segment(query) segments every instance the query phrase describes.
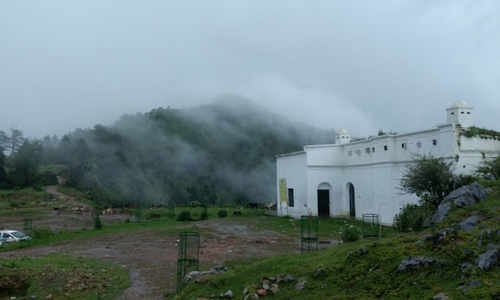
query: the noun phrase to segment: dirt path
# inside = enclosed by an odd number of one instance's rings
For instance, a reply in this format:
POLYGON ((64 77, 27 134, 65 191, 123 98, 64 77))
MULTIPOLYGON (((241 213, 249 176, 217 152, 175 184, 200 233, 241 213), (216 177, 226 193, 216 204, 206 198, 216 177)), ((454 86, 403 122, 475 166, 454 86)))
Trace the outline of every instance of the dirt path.
MULTIPOLYGON (((128 270, 132 284, 118 299, 128 300, 143 299, 165 299, 166 295, 175 294, 178 248, 175 243, 177 236, 166 236, 158 230, 144 230, 127 233, 118 233, 101 235, 96 237, 63 242, 52 245, 18 250, 7 252, 0 252, 0 259, 14 258, 22 256, 39 257, 54 253, 63 253, 78 257, 91 257, 117 264, 128 270)), ((193 222, 183 226, 186 230, 193 231, 199 228, 204 232, 201 236, 200 247, 200 266, 211 267, 232 260, 253 257, 271 256, 280 253, 299 252, 299 241, 270 230, 257 230, 241 221, 233 219, 219 219, 217 220, 193 222)), ((50 214, 47 219, 40 219, 53 228, 67 228, 68 223, 80 222, 75 226, 91 226, 91 217, 78 214, 66 214, 62 212, 56 215, 50 214)), ((84 206, 73 197, 57 193, 55 188, 48 187, 47 191, 60 199, 64 199, 67 206, 84 206)), ((103 217, 104 222, 122 221, 129 216, 112 215, 103 217)), ((19 220, 12 224, 20 224, 19 220)))

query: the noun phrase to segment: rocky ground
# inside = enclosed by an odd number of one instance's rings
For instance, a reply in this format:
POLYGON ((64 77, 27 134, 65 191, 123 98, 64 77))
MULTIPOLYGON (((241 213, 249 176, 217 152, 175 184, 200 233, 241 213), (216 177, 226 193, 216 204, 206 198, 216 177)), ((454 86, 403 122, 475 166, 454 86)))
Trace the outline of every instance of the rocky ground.
MULTIPOLYGON (((175 294, 178 248, 176 244, 177 236, 171 236, 159 235, 157 230, 144 230, 133 232, 101 235, 93 238, 73 240, 51 245, 5 252, 0 252, 0 259, 13 258, 23 256, 38 257, 53 253, 63 253, 79 257, 94 257, 106 262, 111 262, 119 265, 128 270, 132 284, 119 299, 163 299, 167 296, 175 294)), ((205 234, 201 236, 200 245, 200 266, 214 266, 232 260, 254 257, 271 256, 278 253, 300 252, 300 241, 270 230, 258 230, 235 219, 217 219, 219 220, 200 221, 183 225, 188 232, 189 227, 195 226, 202 229, 205 234)), ((65 208, 78 207, 84 207, 80 210, 65 209, 58 212, 52 212, 32 222, 38 226, 48 227, 54 230, 61 229, 73 229, 92 228, 93 224, 90 208, 80 203, 72 197, 55 192, 55 187, 50 187, 46 190, 64 202, 65 208)), ((0 221, 2 227, 22 230, 23 222, 20 217, 3 217, 0 221)), ((113 214, 101 216, 101 220, 105 225, 130 219, 130 215, 113 214)))

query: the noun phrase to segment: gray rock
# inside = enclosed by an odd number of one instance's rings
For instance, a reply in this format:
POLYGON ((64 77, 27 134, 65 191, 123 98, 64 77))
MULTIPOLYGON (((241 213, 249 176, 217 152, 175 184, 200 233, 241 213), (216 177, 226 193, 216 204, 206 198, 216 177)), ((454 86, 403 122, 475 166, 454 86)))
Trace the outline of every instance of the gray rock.
POLYGON ((307 282, 302 279, 299 279, 294 286, 295 290, 297 291, 301 290, 305 287, 306 283, 307 282))
POLYGON ((417 247, 419 247, 423 245, 425 243, 422 241, 417 241, 416 244, 417 247))
POLYGON ((470 263, 463 263, 461 266, 461 271, 462 273, 466 273, 472 266, 472 264, 470 263))
POLYGON ((468 189, 475 198, 479 200, 483 200, 487 199, 488 195, 488 193, 483 186, 476 182, 475 182, 469 186, 468 189))
POLYGON ((471 288, 472 287, 478 286, 482 284, 482 281, 478 280, 472 280, 471 281, 470 280, 468 284, 471 288))
POLYGON ((357 251, 358 256, 359 256, 367 254, 367 249, 364 247, 358 250, 357 251))
POLYGON ((465 195, 458 197, 453 200, 453 204, 457 207, 463 207, 472 205, 476 203, 476 201, 474 197, 473 197, 471 193, 470 195, 465 195))
POLYGON ((323 270, 320 268, 321 269, 317 269, 315 272, 315 277, 318 277, 322 275, 323 274, 323 270))
POLYGON ((431 299, 435 300, 449 300, 449 297, 447 296, 442 292, 436 295, 431 299))
POLYGON ((219 265, 212 267, 210 271, 213 272, 210 274, 222 274, 226 272, 227 270, 227 268, 223 265, 219 265))
POLYGON ((486 174, 481 177, 488 180, 496 180, 494 176, 495 175, 493 175, 490 173, 486 174))
POLYGON ((486 188, 485 190, 489 195, 492 191, 493 193, 493 189, 491 188, 486 188))
POLYGON ((486 232, 488 240, 490 240, 492 236, 493 230, 491 229, 487 229, 486 232))
POLYGON ((497 264, 498 260, 500 257, 500 252, 497 250, 487 250, 486 252, 480 255, 476 258, 474 262, 481 270, 485 271, 490 269, 497 264))
POLYGON ((436 262, 435 259, 426 257, 417 257, 409 256, 409 257, 403 260, 398 267, 398 271, 402 273, 406 272, 410 270, 414 270, 420 268, 420 266, 424 266, 426 267, 436 262))
POLYGON ((469 195, 472 196, 471 192, 469 191, 468 186, 463 186, 459 188, 454 190, 444 197, 442 203, 446 203, 451 201, 457 198, 461 197, 465 195, 469 195))
POLYGON ((439 223, 446 219, 446 218, 448 214, 451 209, 451 202, 442 202, 438 207, 431 217, 427 218, 424 222, 424 227, 429 227, 431 223, 439 223))
POLYGON ((262 288, 266 290, 269 290, 270 289, 270 285, 266 284, 262 284, 262 288))
POLYGON ((487 243, 486 250, 497 250, 500 248, 498 247, 500 246, 496 245, 489 243, 488 245, 487 243))
POLYGON ((287 282, 292 281, 295 279, 290 275, 289 274, 285 276, 282 280, 282 281, 287 282))
POLYGON ((225 293, 225 297, 232 298, 230 299, 234 298, 234 293, 230 290, 229 290, 225 293))
POLYGON ((460 230, 461 229, 466 231, 470 231, 474 230, 475 226, 478 224, 479 220, 477 217, 473 216, 472 216, 468 218, 459 223, 460 230))

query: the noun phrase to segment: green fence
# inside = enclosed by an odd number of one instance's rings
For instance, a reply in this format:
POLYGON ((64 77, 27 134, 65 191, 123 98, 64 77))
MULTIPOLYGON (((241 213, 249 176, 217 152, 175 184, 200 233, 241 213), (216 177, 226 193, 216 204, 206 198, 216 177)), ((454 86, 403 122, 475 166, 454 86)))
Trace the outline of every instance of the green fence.
POLYGON ((194 271, 198 271, 199 263, 199 251, 200 237, 199 233, 195 232, 180 232, 179 235, 179 240, 178 244, 179 248, 178 256, 177 279, 177 289, 179 290, 185 277, 189 272, 194 271))
POLYGON ((29 236, 31 236, 33 233, 33 219, 27 218, 25 219, 24 220, 24 227, 23 229, 25 234, 29 236))
POLYGON ((379 227, 379 215, 377 214, 363 214, 362 217, 364 223, 363 230, 363 238, 370 237, 378 237, 379 227))
POLYGON ((302 253, 315 251, 319 250, 319 233, 318 235, 319 227, 319 220, 317 216, 301 216, 301 247, 302 253))

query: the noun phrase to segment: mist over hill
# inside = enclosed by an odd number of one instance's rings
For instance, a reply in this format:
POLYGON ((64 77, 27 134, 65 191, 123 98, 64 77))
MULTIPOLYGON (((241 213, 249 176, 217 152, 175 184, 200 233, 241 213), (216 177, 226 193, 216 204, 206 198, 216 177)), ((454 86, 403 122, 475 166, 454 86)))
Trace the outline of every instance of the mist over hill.
POLYGON ((156 108, 145 114, 124 115, 111 126, 96 125, 93 129, 77 130, 63 137, 52 161, 68 165, 65 173, 70 183, 80 187, 96 200, 117 206, 132 203, 148 205, 161 203, 165 205, 171 201, 180 204, 196 201, 219 205, 236 203, 276 201, 276 183, 275 155, 302 150, 305 144, 329 143, 333 140, 332 133, 301 123, 290 122, 286 117, 275 114, 249 100, 232 95, 225 95, 211 104, 184 109, 156 108))

